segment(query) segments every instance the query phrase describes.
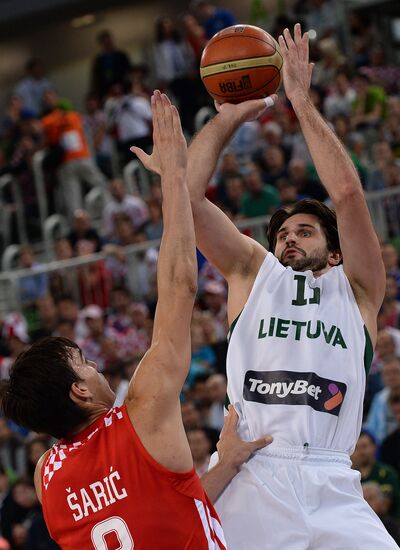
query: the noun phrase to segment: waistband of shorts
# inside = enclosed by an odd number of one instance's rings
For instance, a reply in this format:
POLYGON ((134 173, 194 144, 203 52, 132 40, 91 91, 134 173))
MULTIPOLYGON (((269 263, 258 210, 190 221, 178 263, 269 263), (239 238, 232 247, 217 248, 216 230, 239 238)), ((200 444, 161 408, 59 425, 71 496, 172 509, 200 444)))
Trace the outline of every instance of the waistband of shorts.
POLYGON ((256 455, 276 459, 305 463, 321 463, 342 464, 346 466, 351 466, 351 462, 349 454, 347 452, 323 448, 312 447, 305 445, 300 447, 266 447, 257 451, 256 455))

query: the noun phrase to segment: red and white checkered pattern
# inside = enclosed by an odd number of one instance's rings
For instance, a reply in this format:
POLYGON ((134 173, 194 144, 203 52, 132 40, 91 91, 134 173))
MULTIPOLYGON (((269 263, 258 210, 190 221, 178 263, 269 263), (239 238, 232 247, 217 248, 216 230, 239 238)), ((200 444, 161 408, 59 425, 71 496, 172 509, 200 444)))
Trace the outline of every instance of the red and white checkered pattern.
MULTIPOLYGON (((98 432, 101 426, 99 426, 88 435, 83 441, 76 441, 70 444, 63 444, 61 440, 52 447, 44 465, 43 476, 43 481, 44 487, 47 491, 50 482, 56 471, 61 469, 65 460, 66 460, 71 452, 83 446, 98 432)), ((103 418, 105 427, 112 425, 114 417, 115 417, 119 420, 123 418, 123 412, 118 408, 112 408, 103 418)))

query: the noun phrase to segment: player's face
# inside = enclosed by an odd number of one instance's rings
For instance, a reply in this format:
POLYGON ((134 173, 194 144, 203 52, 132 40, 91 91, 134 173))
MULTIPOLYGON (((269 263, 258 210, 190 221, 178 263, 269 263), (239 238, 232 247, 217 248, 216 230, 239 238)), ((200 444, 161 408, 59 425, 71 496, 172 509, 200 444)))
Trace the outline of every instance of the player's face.
POLYGON ((79 350, 73 349, 72 367, 89 391, 91 395, 92 402, 95 404, 101 404, 108 408, 112 407, 115 400, 115 395, 105 377, 97 371, 97 366, 95 362, 89 361, 83 356, 79 350))
POLYGON ((314 272, 320 271, 338 264, 340 260, 340 255, 328 252, 326 238, 319 220, 316 216, 307 214, 296 214, 287 219, 278 231, 275 251, 275 255, 284 266, 289 266, 296 271, 303 271, 310 270, 314 272))

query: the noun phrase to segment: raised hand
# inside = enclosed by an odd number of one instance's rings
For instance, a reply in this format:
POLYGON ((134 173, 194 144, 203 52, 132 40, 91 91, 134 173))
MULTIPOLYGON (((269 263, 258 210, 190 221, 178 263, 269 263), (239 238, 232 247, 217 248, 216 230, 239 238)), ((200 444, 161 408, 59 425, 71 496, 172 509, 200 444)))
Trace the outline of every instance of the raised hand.
POLYGON ((179 115, 175 106, 173 106, 167 96, 155 90, 151 100, 153 116, 153 151, 150 156, 141 149, 137 147, 132 147, 131 151, 135 153, 139 159, 147 169, 160 174, 167 171, 171 172, 176 171, 186 171, 187 163, 187 144, 182 131, 179 115))
POLYGON ((278 40, 283 58, 283 78, 285 91, 288 98, 291 101, 300 95, 307 97, 309 92, 312 72, 314 64, 309 62, 309 37, 307 31, 302 35, 300 24, 297 23, 294 28, 294 38, 292 38, 290 31, 286 28, 278 40))

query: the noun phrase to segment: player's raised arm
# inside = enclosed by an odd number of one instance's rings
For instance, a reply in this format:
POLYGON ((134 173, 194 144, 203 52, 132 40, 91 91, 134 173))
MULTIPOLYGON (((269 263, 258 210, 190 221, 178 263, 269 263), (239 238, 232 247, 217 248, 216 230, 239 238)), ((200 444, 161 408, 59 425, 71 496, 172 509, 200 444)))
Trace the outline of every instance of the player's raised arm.
POLYGON ((188 176, 188 183, 194 219, 197 245, 210 262, 214 264, 228 280, 233 275, 252 272, 256 273, 265 256, 265 249, 251 239, 242 235, 239 231, 224 213, 207 199, 205 195, 209 182, 215 170, 220 154, 234 133, 244 122, 256 119, 265 110, 267 105, 272 105, 276 96, 266 99, 247 101, 238 105, 225 104, 219 107, 219 113, 202 128, 189 147, 188 176))
MULTIPOLYGON (((262 246, 242 234, 222 211, 205 197, 208 184, 215 170, 220 154, 237 129, 245 122, 258 118, 267 107, 272 105, 276 98, 276 95, 266 99, 247 101, 238 105, 225 104, 218 107, 219 112, 199 133, 190 144, 188 156, 188 184, 196 232, 196 244, 209 261, 213 263, 229 281, 230 276, 244 271, 247 275, 253 264, 255 274, 265 256, 265 251, 262 246)), ((156 148, 150 156, 135 147, 135 152, 147 169, 160 173, 158 154, 156 148)))
POLYGON ((344 268, 353 288, 361 311, 368 327, 375 332, 375 317, 383 299, 385 284, 384 269, 377 237, 375 233, 357 171, 344 147, 314 106, 309 95, 310 80, 313 66, 309 61, 309 40, 307 32, 302 35, 300 25, 296 24, 293 38, 287 28, 279 38, 279 42, 284 61, 283 72, 285 91, 288 98, 291 102, 296 114, 319 176, 333 202, 337 215, 339 232, 344 268))
POLYGON ((183 135, 177 110, 165 96, 156 91, 152 99, 154 133, 154 146, 157 152, 160 169, 163 198, 163 233, 158 262, 158 300, 151 347, 141 362, 130 384, 126 403, 131 418, 145 446, 160 463, 172 469, 187 470, 192 467, 192 461, 181 419, 179 396, 188 372, 190 361, 190 324, 197 287, 197 267, 193 221, 186 181, 187 169, 187 145, 183 135))

